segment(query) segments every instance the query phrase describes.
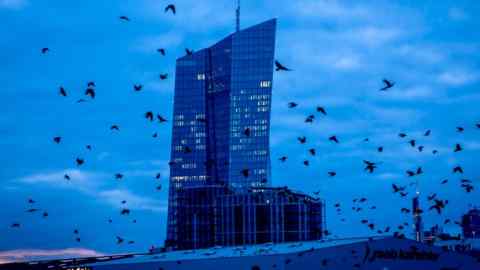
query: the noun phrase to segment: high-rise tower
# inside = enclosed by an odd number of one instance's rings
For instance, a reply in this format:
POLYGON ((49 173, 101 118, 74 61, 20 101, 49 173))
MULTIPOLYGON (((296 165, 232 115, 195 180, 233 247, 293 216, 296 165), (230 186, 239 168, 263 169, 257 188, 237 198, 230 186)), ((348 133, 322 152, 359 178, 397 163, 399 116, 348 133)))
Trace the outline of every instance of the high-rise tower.
POLYGON ((270 185, 270 158, 269 141, 271 98, 275 41, 276 20, 272 19, 249 28, 235 32, 212 46, 177 59, 176 68, 173 125, 171 155, 167 241, 174 242, 179 231, 178 208, 179 210, 178 192, 187 188, 199 187, 207 189, 211 186, 225 186, 233 190, 246 190, 270 185))

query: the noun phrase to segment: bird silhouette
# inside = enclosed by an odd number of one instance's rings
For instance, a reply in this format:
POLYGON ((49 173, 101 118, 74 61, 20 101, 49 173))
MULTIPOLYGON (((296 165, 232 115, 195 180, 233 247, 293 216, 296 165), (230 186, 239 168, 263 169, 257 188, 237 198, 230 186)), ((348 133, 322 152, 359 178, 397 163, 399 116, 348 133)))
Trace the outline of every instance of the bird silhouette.
POLYGON ((448 179, 445 179, 441 181, 441 184, 444 184, 448 183, 448 179))
POLYGON ((368 173, 373 173, 374 171, 377 167, 377 163, 368 161, 366 160, 362 161, 365 163, 366 167, 365 166, 364 170, 370 172, 368 173))
POLYGON ((464 130, 464 128, 462 127, 458 127, 456 128, 457 132, 462 133, 464 130))
POLYGON ((173 14, 175 15, 176 13, 176 8, 174 4, 170 4, 166 6, 164 11, 165 13, 169 11, 169 9, 172 13, 173 14))
POLYGON ((92 150, 92 146, 90 145, 86 145, 86 149, 91 151, 92 150))
POLYGON ((125 241, 124 240, 122 237, 116 236, 117 242, 117 244, 121 244, 125 241))
POLYGON ((92 87, 96 87, 96 85, 94 81, 89 81, 87 84, 87 88, 92 87))
POLYGON ((305 166, 309 166, 310 162, 309 164, 309 160, 304 160, 303 163, 305 166))
POLYGON ((126 16, 120 16, 119 18, 120 20, 129 22, 130 20, 131 19, 126 16))
POLYGON ((412 140, 409 141, 409 144, 413 147, 417 146, 416 145, 416 141, 412 139, 412 140))
POLYGON ((395 193, 399 192, 404 191, 406 187, 398 186, 396 184, 392 184, 393 192, 395 193))
POLYGON ((166 54, 166 50, 164 48, 160 48, 156 50, 158 51, 157 52, 161 54, 163 56, 167 55, 166 54))
POLYGON ((157 186, 156 189, 158 191, 160 191, 162 189, 162 185, 161 184, 157 186))
POLYGON ((305 120, 306 123, 313 123, 314 117, 314 115, 309 115, 305 120))
POLYGON ((454 152, 458 152, 463 150, 462 146, 461 145, 457 143, 455 146, 454 152))
POLYGON ((66 97, 67 95, 66 89, 64 87, 60 87, 59 90, 59 94, 62 96, 66 97))
POLYGON ((84 99, 79 99, 78 98, 77 103, 83 103, 87 101, 84 99))
POLYGON ((122 179, 124 175, 120 173, 116 173, 114 176, 116 180, 121 180, 122 179))
POLYGON ((283 156, 278 159, 282 162, 284 162, 289 158, 287 156, 283 156))
POLYGON ((70 176, 68 174, 64 174, 64 179, 67 180, 71 180, 70 176))
POLYGON ((332 177, 336 176, 337 173, 333 171, 329 171, 331 172, 328 172, 328 174, 331 178, 332 177))
POLYGON ((34 204, 36 202, 32 199, 30 198, 26 201, 30 204, 34 204))
POLYGON ((301 136, 303 137, 298 137, 297 139, 300 143, 301 144, 305 144, 307 140, 305 136, 301 136))
POLYGON ((21 224, 19 223, 13 223, 9 226, 12 228, 20 228, 21 224))
POLYGON ((309 149, 309 153, 313 156, 317 155, 316 154, 316 150, 314 148, 310 148, 312 149, 309 149))
POLYGON ((419 152, 423 152, 424 146, 418 146, 418 148, 417 148, 419 152))
POLYGON ((244 133, 245 136, 250 137, 251 133, 251 132, 250 128, 245 128, 243 133, 244 133))
POLYGON ((167 122, 167 119, 162 116, 158 114, 157 113, 157 118, 161 124, 162 123, 167 122))
POLYGON ((334 143, 339 143, 339 141, 335 135, 330 137, 329 136, 329 141, 336 142, 334 143))
POLYGON ((60 143, 62 138, 59 136, 55 137, 54 136, 53 141, 58 144, 60 143))
POLYGON ((76 162, 77 166, 79 166, 83 165, 85 161, 83 160, 85 159, 80 158, 76 158, 76 162))
POLYGON ((401 138, 404 138, 408 135, 404 133, 400 133, 397 135, 401 138))
POLYGON ((384 87, 379 90, 381 91, 385 91, 391 88, 395 85, 395 83, 390 81, 386 79, 383 79, 384 87))
POLYGON ((430 136, 431 132, 431 130, 427 130, 424 134, 424 136, 430 136))
POLYGON ((152 136, 153 138, 157 138, 158 137, 158 133, 156 132, 152 134, 152 136))
POLYGON ((279 61, 275 60, 275 63, 276 71, 290 71, 292 70, 288 68, 281 64, 279 61))
POLYGON ((149 120, 149 121, 153 121, 154 116, 153 112, 149 111, 145 113, 145 118, 149 120))
POLYGON ((44 218, 48 217, 48 212, 44 211, 46 212, 43 212, 42 217, 44 218))
POLYGON ((294 108, 298 106, 298 104, 294 102, 289 102, 288 104, 288 108, 294 108))
POLYGON ((137 92, 142 90, 143 86, 144 85, 138 84, 137 86, 137 84, 132 87, 134 87, 134 91, 138 91, 137 92))
POLYGON ((383 152, 384 149, 383 146, 381 146, 377 148, 378 153, 379 152, 383 152))
POLYGON ((161 80, 166 80, 168 78, 168 74, 166 73, 162 74, 160 74, 159 77, 161 80))
POLYGON ((324 115, 327 115, 327 113, 324 107, 317 106, 316 110, 324 115))
POLYGON ((250 174, 249 169, 243 169, 241 172, 242 175, 246 178, 250 177, 249 176, 249 172, 250 174))
POLYGON ((85 92, 85 95, 90 96, 93 100, 95 97, 95 90, 92 88, 87 88, 85 92))
POLYGON ((127 208, 123 208, 120 213, 122 215, 129 215, 131 211, 127 208))
POLYGON ((155 177, 156 179, 160 179, 161 178, 161 174, 159 173, 157 173, 155 177))
POLYGON ((119 126, 117 125, 112 125, 110 128, 110 130, 114 130, 119 131, 119 126))
POLYGON ((441 214, 442 210, 445 208, 448 203, 448 200, 444 200, 436 199, 434 201, 435 204, 428 209, 431 210, 436 210, 438 214, 441 214))
POLYGON ((185 50, 187 56, 192 56, 194 52, 194 51, 187 48, 185 50))
POLYGON ((458 173, 463 174, 463 172, 464 172, 462 167, 461 166, 457 166, 453 168, 453 173, 458 173))

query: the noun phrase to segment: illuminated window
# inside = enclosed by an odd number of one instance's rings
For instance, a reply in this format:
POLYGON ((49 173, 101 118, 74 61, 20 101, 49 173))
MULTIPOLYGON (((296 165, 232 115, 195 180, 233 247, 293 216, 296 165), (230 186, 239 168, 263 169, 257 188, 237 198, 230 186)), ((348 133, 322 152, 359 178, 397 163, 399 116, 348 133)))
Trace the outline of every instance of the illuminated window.
POLYGON ((205 80, 206 76, 204 75, 206 74, 200 73, 198 74, 197 75, 197 80, 205 80))
POLYGON ((260 81, 260 87, 263 88, 267 88, 271 86, 271 81, 260 81))

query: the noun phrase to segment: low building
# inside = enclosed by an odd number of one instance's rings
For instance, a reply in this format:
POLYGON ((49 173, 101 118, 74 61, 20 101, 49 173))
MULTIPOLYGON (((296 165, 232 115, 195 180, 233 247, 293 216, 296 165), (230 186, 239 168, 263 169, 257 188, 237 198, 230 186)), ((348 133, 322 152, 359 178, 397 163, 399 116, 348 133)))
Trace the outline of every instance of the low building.
POLYGON ((222 185, 213 185, 198 187, 187 187, 177 192, 176 209, 177 223, 174 243, 166 243, 166 246, 172 250, 180 250, 206 248, 216 246, 228 246, 258 244, 271 242, 275 243, 316 240, 321 239, 325 226, 325 213, 323 201, 304 194, 294 192, 285 187, 279 188, 253 188, 246 192, 237 192, 222 185))

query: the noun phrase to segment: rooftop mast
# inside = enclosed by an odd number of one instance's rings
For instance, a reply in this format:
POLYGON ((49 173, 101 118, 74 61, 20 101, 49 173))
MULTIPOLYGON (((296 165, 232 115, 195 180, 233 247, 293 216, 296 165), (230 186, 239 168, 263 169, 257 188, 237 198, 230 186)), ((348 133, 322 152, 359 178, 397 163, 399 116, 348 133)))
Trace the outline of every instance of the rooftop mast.
POLYGON ((236 30, 237 32, 240 31, 240 0, 237 0, 236 18, 236 30))

